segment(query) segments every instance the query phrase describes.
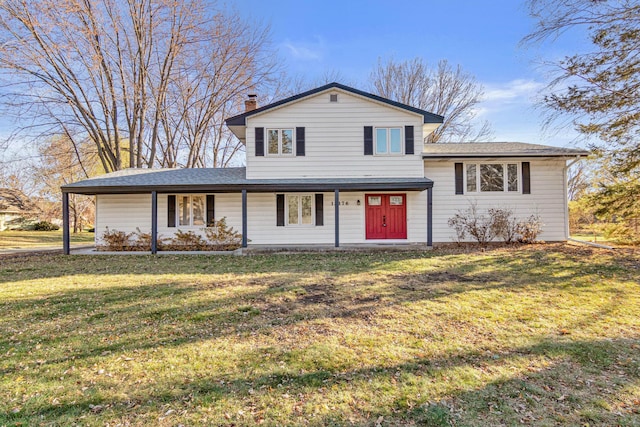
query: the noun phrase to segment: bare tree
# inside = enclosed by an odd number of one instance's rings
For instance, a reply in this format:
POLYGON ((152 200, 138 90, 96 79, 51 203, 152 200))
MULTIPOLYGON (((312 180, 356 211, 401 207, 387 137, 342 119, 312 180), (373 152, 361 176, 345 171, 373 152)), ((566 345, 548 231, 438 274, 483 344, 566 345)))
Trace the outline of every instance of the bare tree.
POLYGON ((437 114, 444 116, 444 122, 438 129, 428 136, 425 142, 474 142, 490 137, 491 131, 488 123, 474 124, 476 114, 475 110, 481 100, 483 92, 481 85, 470 75, 466 73, 458 66, 454 68, 445 60, 440 60, 435 68, 430 67, 423 59, 416 58, 410 61, 396 62, 392 59, 383 62, 380 58, 377 66, 370 76, 370 83, 375 93, 381 96, 437 114))
MULTIPOLYGON (((63 135, 49 139, 39 147, 40 160, 33 168, 39 189, 39 194, 42 200, 54 202, 55 209, 60 211, 58 217, 62 214, 60 205, 61 193, 60 186, 103 173, 98 157, 95 153, 93 145, 87 142, 78 147, 82 152, 79 156, 74 147, 63 135), (83 164, 79 159, 84 159, 83 164)), ((93 197, 74 194, 69 194, 69 207, 72 230, 74 234, 82 230, 83 224, 92 223, 95 210, 95 202, 93 197)))
MULTIPOLYGON (((268 85, 277 68, 273 56, 268 53, 268 29, 242 20, 235 14, 216 11, 210 2, 203 0, 42 0, 35 2, 20 0, 6 0, 0 3, 0 71, 4 76, 3 105, 28 121, 23 126, 40 138, 63 134, 76 149, 85 141, 93 142, 104 171, 118 170, 124 167, 183 166, 193 167, 226 164, 213 158, 215 147, 229 139, 220 132, 223 113, 237 112, 237 101, 246 91, 268 85)), ((225 152, 231 156, 240 151, 231 149, 225 152)))

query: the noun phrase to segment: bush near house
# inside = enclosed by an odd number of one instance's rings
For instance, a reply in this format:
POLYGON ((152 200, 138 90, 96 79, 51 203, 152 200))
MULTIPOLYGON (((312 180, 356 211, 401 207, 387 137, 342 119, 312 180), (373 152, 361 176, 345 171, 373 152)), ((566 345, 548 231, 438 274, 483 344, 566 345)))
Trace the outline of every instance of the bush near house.
MULTIPOLYGON (((158 250, 163 251, 231 251, 241 247, 242 239, 242 234, 237 232, 231 227, 227 226, 226 217, 219 220, 215 220, 206 227, 201 229, 204 236, 192 230, 184 231, 177 229, 173 237, 168 238, 158 235, 157 240, 158 250)), ((97 245, 97 250, 108 251, 151 251, 151 233, 144 233, 138 227, 136 232, 128 233, 116 230, 110 230, 108 227, 101 237, 102 244, 97 245)))
POLYGON ((523 220, 518 220, 514 215, 512 210, 505 208, 490 208, 484 213, 479 211, 476 203, 471 203, 469 208, 457 211, 455 215, 448 220, 449 227, 453 228, 456 234, 456 242, 461 243, 466 241, 467 237, 472 237, 480 246, 484 247, 496 238, 500 238, 506 243, 517 241, 524 243, 533 243, 542 231, 542 223, 540 217, 534 214, 523 220))

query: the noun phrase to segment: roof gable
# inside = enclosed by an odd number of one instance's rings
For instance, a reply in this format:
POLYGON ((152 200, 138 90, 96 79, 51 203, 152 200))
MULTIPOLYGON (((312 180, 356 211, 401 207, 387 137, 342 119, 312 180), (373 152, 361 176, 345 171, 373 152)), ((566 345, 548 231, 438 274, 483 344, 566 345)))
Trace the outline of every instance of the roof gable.
POLYGON ((408 111, 423 116, 423 123, 432 123, 437 124, 442 123, 444 119, 442 116, 401 103, 353 88, 339 83, 333 82, 305 92, 283 99, 248 112, 243 113, 227 119, 225 122, 229 127, 234 126, 246 126, 246 118, 255 115, 283 106, 332 89, 338 89, 380 103, 388 105, 392 107, 408 111))

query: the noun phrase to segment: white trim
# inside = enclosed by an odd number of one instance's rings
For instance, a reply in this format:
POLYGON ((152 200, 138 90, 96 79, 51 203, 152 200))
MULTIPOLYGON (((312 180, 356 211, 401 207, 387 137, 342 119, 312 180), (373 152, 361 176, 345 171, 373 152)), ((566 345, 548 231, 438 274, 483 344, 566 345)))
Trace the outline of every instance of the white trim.
POLYGON ((388 126, 384 127, 373 127, 373 134, 374 156, 404 156, 404 130, 402 126, 388 126), (387 142, 386 147, 387 147, 387 151, 383 153, 379 153, 377 150, 377 131, 380 129, 386 129, 387 138, 387 142), (400 152, 391 152, 391 129, 398 129, 400 132, 400 152))
POLYGON ((303 227, 303 228, 316 226, 315 205, 315 193, 284 193, 285 199, 285 221, 284 223, 285 227, 303 227), (302 197, 307 196, 311 198, 311 224, 302 224, 302 197), (298 197, 298 224, 289 224, 289 197, 298 197))
POLYGON ((199 193, 177 193, 173 194, 168 194, 176 197, 175 216, 175 228, 198 228, 207 227, 207 196, 211 194, 199 193), (204 197, 203 225, 193 225, 193 197, 204 197), (188 197, 189 215, 189 225, 184 225, 180 224, 181 213, 180 206, 180 197, 188 197))
POLYGON ((296 136, 295 127, 285 127, 281 128, 266 128, 266 148, 265 155, 273 157, 291 157, 296 155, 295 150, 296 152, 296 136), (283 144, 282 137, 284 131, 291 131, 291 153, 282 153, 283 144), (270 153, 269 149, 270 147, 270 137, 269 135, 270 131, 278 131, 278 153, 270 153))
POLYGON ((497 161, 482 161, 477 161, 463 162, 463 194, 497 194, 501 193, 510 194, 522 194, 522 183, 523 179, 522 172, 522 161, 507 161, 503 162, 497 161), (503 165, 503 189, 500 191, 481 191, 481 165, 503 165), (508 165, 517 165, 517 190, 510 191, 508 188, 508 165), (476 183, 476 191, 468 191, 468 180, 467 169, 468 165, 475 165, 476 183))

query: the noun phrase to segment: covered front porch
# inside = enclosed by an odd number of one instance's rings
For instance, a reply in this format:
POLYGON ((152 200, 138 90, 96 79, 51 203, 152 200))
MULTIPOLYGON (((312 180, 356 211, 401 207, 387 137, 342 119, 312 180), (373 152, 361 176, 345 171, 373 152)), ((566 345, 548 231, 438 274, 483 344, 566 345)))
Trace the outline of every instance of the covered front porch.
MULTIPOLYGON (((65 254, 69 254, 69 194, 75 193, 95 195, 97 200, 96 227, 114 229, 116 223, 124 227, 145 229, 151 234, 151 253, 158 253, 158 233, 172 233, 165 214, 169 198, 189 194, 199 199, 216 200, 215 213, 207 211, 207 216, 224 217, 242 234, 241 248, 319 248, 391 247, 401 245, 432 246, 432 181, 425 178, 351 178, 329 179, 251 180, 244 179, 244 168, 225 169, 198 169, 132 170, 118 172, 101 177, 82 181, 63 187, 63 245, 65 254), (379 202, 380 195, 389 195, 394 201, 403 198, 408 207, 406 217, 409 233, 405 238, 376 239, 368 230, 364 235, 365 219, 373 209, 368 204, 379 202), (313 200, 314 223, 310 225, 300 223, 290 227, 288 206, 281 205, 297 195, 313 200), (115 213, 109 217, 109 209, 115 213)), ((385 223, 392 220, 384 217, 385 223)))

